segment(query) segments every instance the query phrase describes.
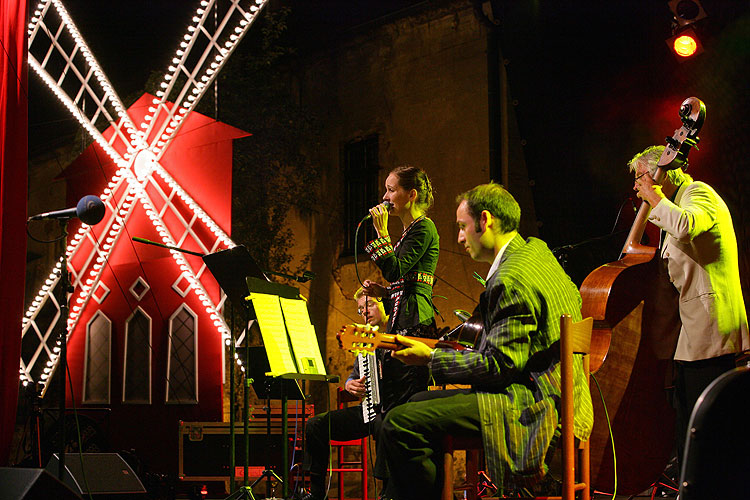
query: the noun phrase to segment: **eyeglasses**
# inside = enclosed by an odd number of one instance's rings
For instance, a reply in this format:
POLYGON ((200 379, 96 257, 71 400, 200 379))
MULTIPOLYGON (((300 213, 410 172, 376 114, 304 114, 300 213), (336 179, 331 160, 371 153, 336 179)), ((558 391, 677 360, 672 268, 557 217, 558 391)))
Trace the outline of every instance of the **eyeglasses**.
POLYGON ((650 172, 646 171, 635 177, 634 181, 636 181, 645 175, 649 173, 650 172))
MULTIPOLYGON (((369 307, 376 304, 381 301, 376 299, 372 298, 368 300, 368 307, 369 307)), ((363 315, 365 313, 366 309, 366 308, 360 306, 356 309, 359 315, 363 315)))

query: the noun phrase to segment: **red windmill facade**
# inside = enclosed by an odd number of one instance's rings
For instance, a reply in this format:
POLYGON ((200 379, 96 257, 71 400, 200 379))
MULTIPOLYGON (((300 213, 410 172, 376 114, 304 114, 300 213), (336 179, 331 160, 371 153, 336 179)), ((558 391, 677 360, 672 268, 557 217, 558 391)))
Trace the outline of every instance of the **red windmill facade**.
MULTIPOLYGON (((117 244, 113 246, 87 304, 68 343, 68 360, 78 405, 108 407, 112 412, 109 424, 114 430, 111 444, 117 449, 159 442, 165 444, 144 452, 152 462, 167 463, 174 460, 177 420, 218 421, 222 420, 223 342, 221 333, 196 294, 190 292, 190 283, 167 249, 133 242, 133 236, 159 242, 161 237, 141 204, 135 204, 117 244), (150 422, 146 425, 134 425, 134 422, 150 422)), ((232 140, 248 134, 197 113, 191 113, 160 163, 186 191, 195 194, 195 201, 205 208, 211 219, 229 234, 231 211, 232 140)), ((186 249, 201 253, 211 252, 214 237, 165 182, 150 183, 146 190, 169 231, 186 249)), ((67 195, 74 203, 93 189, 103 191, 117 169, 113 161, 101 165, 99 160, 108 156, 94 143, 66 169, 67 195), (83 183, 81 179, 101 179, 102 186, 83 183)), ((223 300, 219 289, 197 256, 185 255, 191 267, 200 270, 203 286, 214 304, 222 304, 223 300)), ((145 95, 127 111, 132 117, 143 115, 153 96, 145 95)), ((70 268, 81 269, 87 256, 83 250, 71 257, 70 268)), ((93 226, 94 239, 106 238, 93 226)))
POLYGON ((222 420, 223 346, 230 336, 222 315, 223 295, 200 257, 169 249, 133 243, 135 236, 204 254, 235 246, 230 237, 232 140, 248 134, 192 111, 266 3, 262 0, 201 0, 155 97, 147 94, 126 110, 60 0, 44 0, 34 9, 29 26, 29 64, 94 139, 94 143, 66 170, 69 201, 87 194, 98 194, 106 207, 104 219, 94 226, 71 222, 66 253, 73 288, 68 318, 61 318, 57 295, 60 278, 59 262, 23 317, 20 377, 23 383, 40 383, 45 389, 59 358, 58 325, 66 319, 70 370, 75 404, 111 407, 110 427, 114 446, 140 447, 156 470, 174 470, 178 420, 222 420), (214 26, 214 13, 222 18, 214 26))

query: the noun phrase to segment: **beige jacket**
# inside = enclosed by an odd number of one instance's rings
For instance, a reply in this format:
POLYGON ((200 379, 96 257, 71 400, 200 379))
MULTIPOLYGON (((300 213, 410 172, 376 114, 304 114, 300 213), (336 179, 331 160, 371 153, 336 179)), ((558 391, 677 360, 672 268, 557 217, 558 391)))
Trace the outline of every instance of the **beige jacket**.
POLYGON ((649 220, 667 233, 660 253, 666 262, 670 278, 680 295, 680 315, 682 324, 674 360, 693 361, 739 352, 750 349, 747 318, 740 282, 737 244, 730 213, 722 198, 707 184, 696 181, 684 184, 679 188, 674 203, 664 198, 651 212, 649 220))

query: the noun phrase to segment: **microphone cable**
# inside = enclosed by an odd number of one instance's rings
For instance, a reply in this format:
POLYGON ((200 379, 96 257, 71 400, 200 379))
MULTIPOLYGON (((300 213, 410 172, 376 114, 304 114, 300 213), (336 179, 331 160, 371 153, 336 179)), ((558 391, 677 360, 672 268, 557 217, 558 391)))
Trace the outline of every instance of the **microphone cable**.
POLYGON ((363 282, 361 279, 358 268, 358 236, 361 226, 366 219, 367 221, 367 216, 361 220, 358 224, 355 231, 354 244, 354 259, 355 273, 360 286, 360 287, 364 287, 363 282))
POLYGON ((614 234, 620 219, 622 212, 623 208, 625 207, 628 202, 630 202, 633 208, 635 213, 637 214, 637 209, 633 200, 632 197, 628 197, 620 204, 617 215, 614 222, 613 226, 609 234, 610 235, 614 234))

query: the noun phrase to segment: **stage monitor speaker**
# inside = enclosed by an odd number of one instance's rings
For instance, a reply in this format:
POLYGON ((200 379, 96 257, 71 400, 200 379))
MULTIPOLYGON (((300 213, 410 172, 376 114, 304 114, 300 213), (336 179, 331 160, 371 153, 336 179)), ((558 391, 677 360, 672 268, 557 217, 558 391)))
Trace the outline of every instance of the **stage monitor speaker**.
POLYGON ((81 496, 44 469, 26 468, 0 468, 0 500, 47 500, 51 498, 58 500, 80 500, 81 496))
MULTIPOLYGON (((65 465, 64 482, 72 489, 84 497, 88 497, 89 493, 97 500, 110 499, 133 499, 146 497, 146 491, 139 479, 127 462, 118 453, 85 453, 81 455, 74 453, 65 453, 65 465)), ((58 453, 53 455, 46 469, 51 474, 57 476, 59 464, 58 453)))

